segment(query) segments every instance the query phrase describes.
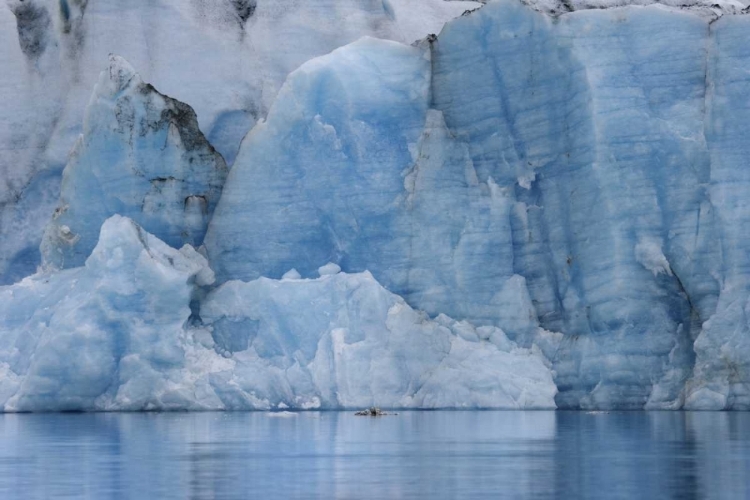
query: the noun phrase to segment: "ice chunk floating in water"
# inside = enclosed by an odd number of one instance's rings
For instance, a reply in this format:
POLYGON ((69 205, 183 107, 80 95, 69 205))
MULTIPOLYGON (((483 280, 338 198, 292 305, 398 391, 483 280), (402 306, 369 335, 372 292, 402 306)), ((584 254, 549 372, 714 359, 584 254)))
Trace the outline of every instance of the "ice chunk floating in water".
POLYGON ((206 325, 205 343, 232 360, 232 369, 211 374, 211 384, 226 408, 359 408, 375 406, 392 408, 553 408, 556 389, 544 357, 539 351, 519 348, 497 327, 475 327, 465 322, 457 322, 442 314, 432 321, 423 313, 413 310, 403 299, 384 289, 368 272, 355 274, 325 274, 317 279, 279 281, 263 278, 250 282, 230 281, 208 295, 201 308, 201 315, 206 325))
POLYGON ((94 410, 263 409, 353 408, 373 405, 398 408, 554 408, 555 385, 545 359, 537 350, 519 348, 497 327, 478 328, 440 316, 434 322, 379 285, 370 274, 327 274, 315 280, 286 279, 279 281, 264 278, 251 282, 230 281, 209 294, 201 307, 203 326, 190 320, 197 287, 211 284, 214 279, 205 259, 189 245, 174 250, 129 219, 115 215, 104 223, 97 246, 83 267, 33 276, 0 291, 0 401, 5 411, 94 410))

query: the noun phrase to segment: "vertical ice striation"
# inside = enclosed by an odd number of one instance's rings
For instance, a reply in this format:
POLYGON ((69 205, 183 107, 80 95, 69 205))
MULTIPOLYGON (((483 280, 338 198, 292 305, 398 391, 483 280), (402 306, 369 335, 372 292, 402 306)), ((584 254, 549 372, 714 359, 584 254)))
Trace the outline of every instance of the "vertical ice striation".
POLYGON ((417 145, 417 157, 404 179, 405 199, 397 206, 398 214, 392 230, 394 242, 399 247, 399 258, 383 259, 379 267, 370 267, 379 275, 388 276, 389 269, 398 266, 408 269, 404 276, 394 276, 385 282, 394 290, 401 294, 412 304, 432 314, 443 313, 483 323, 496 323, 499 308, 515 309, 516 299, 508 305, 499 292, 505 282, 513 276, 513 254, 510 219, 512 205, 506 193, 491 178, 480 183, 466 144, 456 139, 446 127, 442 113, 429 109, 422 135, 417 145))
POLYGON ((500 311, 514 311, 519 300, 501 292, 506 281, 514 275, 511 223, 512 206, 507 193, 490 178, 479 180, 467 147, 447 130, 441 112, 427 109, 431 65, 425 50, 372 39, 364 39, 307 64, 290 76, 267 120, 246 137, 208 232, 205 246, 220 280, 280 277, 292 267, 304 277, 314 276, 319 267, 331 261, 347 272, 369 271, 390 290, 406 298, 411 305, 435 315, 443 313, 473 320, 482 324, 502 324, 500 311))
POLYGON ((692 367, 691 332, 714 306, 717 288, 711 273, 713 250, 708 232, 697 233, 699 217, 707 218, 705 187, 710 174, 710 162, 703 129, 708 32, 708 21, 698 16, 651 7, 577 12, 554 19, 534 12, 515 2, 495 2, 474 15, 451 22, 434 45, 434 100, 454 133, 468 141, 479 176, 493 176, 500 185, 513 190, 519 209, 514 226, 515 272, 525 277, 542 326, 566 333, 557 355, 558 403, 564 406, 672 407, 681 405, 681 388, 692 367))
POLYGON ((59 198, 61 175, 70 151, 82 131, 84 111, 99 74, 110 53, 122 55, 158 90, 195 108, 200 129, 231 165, 242 137, 266 113, 287 75, 307 60, 325 54, 366 34, 408 43, 440 30, 444 22, 479 4, 474 2, 353 0, 347 2, 327 0, 134 0, 124 3, 118 0, 3 0, 0 9, 0 283, 12 283, 33 272, 40 262, 39 245, 43 229, 59 198))
POLYGON ((713 259, 713 273, 720 286, 720 293, 714 314, 706 319, 702 330, 695 343, 697 357, 694 375, 688 386, 687 407, 695 409, 750 409, 750 322, 748 318, 750 299, 750 243, 747 237, 747 228, 750 223, 750 175, 748 168, 750 149, 747 132, 750 121, 750 50, 746 41, 750 28, 750 16, 724 18, 711 25, 710 55, 707 76, 707 99, 706 134, 711 156, 711 168, 708 192, 714 225, 712 234, 717 240, 719 251, 713 259))
POLYGON ((194 111, 187 105, 163 95, 142 81, 126 61, 118 56, 111 56, 109 67, 102 73, 86 112, 83 134, 76 145, 64 172, 60 203, 45 231, 41 249, 45 265, 59 268, 80 267, 96 245, 100 226, 108 217, 117 214, 129 217, 173 247, 202 244, 208 222, 218 201, 227 172, 226 164, 200 132, 194 111))

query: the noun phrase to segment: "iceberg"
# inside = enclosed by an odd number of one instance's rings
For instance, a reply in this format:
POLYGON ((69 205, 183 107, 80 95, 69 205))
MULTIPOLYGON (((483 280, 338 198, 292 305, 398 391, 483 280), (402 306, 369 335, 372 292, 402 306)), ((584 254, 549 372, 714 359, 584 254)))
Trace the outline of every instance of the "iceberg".
POLYGON ((215 280, 206 260, 188 244, 176 251, 127 218, 116 215, 104 221, 98 243, 83 267, 34 275, 17 284, 0 288, 0 404, 4 411, 39 411, 337 409, 378 405, 390 408, 554 408, 555 385, 545 357, 537 350, 517 347, 498 327, 475 328, 442 315, 434 320, 408 306, 403 299, 385 290, 370 274, 326 274, 314 280, 262 278, 251 282, 231 281, 210 292, 200 303, 200 318, 195 306, 203 289, 215 280))

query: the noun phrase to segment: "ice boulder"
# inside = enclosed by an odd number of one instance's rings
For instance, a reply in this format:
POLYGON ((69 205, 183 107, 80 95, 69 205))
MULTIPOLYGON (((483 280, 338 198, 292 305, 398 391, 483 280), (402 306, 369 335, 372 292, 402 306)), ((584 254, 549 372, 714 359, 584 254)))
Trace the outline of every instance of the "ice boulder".
POLYGON ((64 172, 59 205, 46 229, 41 248, 45 265, 59 268, 80 267, 96 245, 100 226, 111 215, 118 214, 129 217, 172 247, 202 244, 208 222, 218 201, 228 171, 224 160, 207 141, 199 129, 194 111, 187 105, 161 94, 141 78, 125 60, 111 55, 108 69, 102 72, 86 111, 83 134, 75 146, 64 172))
POLYGON ((211 386, 227 408, 359 408, 375 406, 390 408, 483 408, 528 409, 553 408, 556 388, 545 358, 537 349, 522 349, 508 339, 501 329, 488 326, 476 328, 466 322, 456 322, 443 314, 432 320, 380 285, 369 272, 354 274, 342 273, 304 280, 275 280, 263 278, 249 282, 230 281, 209 294, 200 307, 204 328, 203 341, 232 362, 233 369, 211 374, 211 386))
POLYGON ((191 315, 190 305, 196 284, 207 285, 214 280, 204 258, 188 245, 177 251, 146 232, 129 219, 114 215, 103 224, 98 244, 83 267, 29 277, 16 285, 0 288, 0 399, 4 411, 124 410, 201 408, 193 386, 180 370, 186 363, 186 334, 183 327, 191 315))

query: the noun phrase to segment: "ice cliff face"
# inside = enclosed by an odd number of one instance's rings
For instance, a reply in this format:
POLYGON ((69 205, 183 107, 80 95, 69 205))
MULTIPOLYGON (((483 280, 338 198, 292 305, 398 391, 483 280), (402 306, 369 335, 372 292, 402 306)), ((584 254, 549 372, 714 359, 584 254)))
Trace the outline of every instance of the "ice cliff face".
MULTIPOLYGON (((180 90, 178 56, 161 64, 152 47, 172 47, 181 39, 152 45, 141 56, 159 91, 141 81, 123 60, 115 58, 99 83, 86 111, 83 134, 69 159, 58 203, 54 174, 47 166, 33 172, 34 181, 5 208, 23 230, 17 246, 0 253, 9 267, 7 276, 29 274, 35 219, 47 224, 42 250, 50 270, 1 291, 22 298, 9 307, 2 336, 7 346, 3 392, 8 410, 54 408, 55 393, 67 394, 50 380, 72 379, 79 372, 63 363, 58 347, 47 366, 41 347, 91 340, 85 379, 59 405, 86 409, 339 407, 379 404, 395 407, 750 408, 750 327, 745 312, 750 296, 748 244, 742 228, 748 223, 745 132, 750 121, 750 19, 743 4, 666 8, 663 4, 594 10, 595 4, 497 1, 448 23, 439 36, 411 45, 366 37, 322 57, 305 62, 364 32, 398 40, 394 33, 416 33, 408 2, 324 3, 352 32, 301 8, 274 15, 271 4, 232 2, 174 7, 153 17, 167 24, 201 13, 201 33, 223 26, 205 42, 219 52, 278 40, 274 51, 252 53, 260 73, 244 73, 234 58, 193 56, 215 70, 194 79, 215 79, 217 92, 195 97, 198 121, 188 106, 161 94, 204 89, 193 80, 180 90), (111 247, 140 248, 107 234, 146 234, 127 215, 158 238, 159 255, 168 255, 151 278, 136 270, 142 258, 96 267, 95 257, 111 247), (150 333, 162 318, 150 304, 177 265, 182 289, 165 305, 163 339, 150 333), (112 290, 137 290, 126 299, 106 292, 103 282, 146 277, 112 290), (91 292, 63 298, 71 280, 86 279, 91 292), (48 340, 19 347, 24 331, 48 340), (312 35, 310 47, 295 49, 285 43, 312 35), (253 112, 230 100, 251 93, 253 112), (73 323, 105 317, 82 334, 73 323), (113 368, 134 355, 142 369, 113 368), (212 144, 234 164, 224 181, 224 161, 212 144), (59 204, 51 223, 42 208, 59 204), (238 149, 239 136, 259 119, 238 149)), ((16 41, 27 63, 42 69, 47 47, 63 47, 19 28, 16 41)), ((81 29, 92 6, 66 2, 69 33, 81 29)), ((57 26, 40 12, 25 14, 32 26, 57 26)), ((432 6, 429 23, 442 18, 447 5, 432 6)), ((142 15, 137 9, 109 11, 108 16, 142 15)), ((38 143, 47 156, 54 141, 38 143)))
MULTIPOLYGON (((735 283, 744 281, 742 267, 747 251, 741 236, 743 210, 739 203, 745 160, 736 153, 744 147, 735 130, 747 122, 746 73, 738 69, 749 55, 739 33, 750 26, 747 16, 726 16, 718 20, 657 7, 575 12, 551 20, 513 3, 497 3, 449 25, 433 47, 433 101, 454 133, 468 142, 480 179, 490 177, 513 190, 517 210, 513 222, 514 271, 526 278, 541 327, 567 334, 555 357, 561 406, 680 407, 747 408, 746 350, 729 349, 739 335, 711 326, 729 313, 716 304, 748 300, 735 283), (712 360, 724 368, 692 371, 694 348, 699 360, 714 341, 712 360), (706 382, 707 372, 722 379, 706 382), (732 355, 717 355, 726 348, 732 355)), ((743 329, 744 320, 733 314, 728 323, 743 329)))
POLYGON ((472 2, 444 2, 440 0, 354 0, 345 2, 330 0, 135 0, 125 4, 117 0, 5 0, 0 3, 0 183, 0 284, 12 283, 35 271, 41 260, 39 249, 41 236, 60 194, 61 173, 71 150, 83 130, 84 111, 109 54, 118 54, 130 62, 147 81, 164 94, 189 104, 196 112, 201 130, 230 165, 244 134, 266 113, 288 73, 306 61, 367 35, 409 43, 440 30, 444 22, 479 4, 472 2))
MULTIPOLYGON (((716 352, 742 342, 742 332, 729 339, 709 324, 721 296, 736 297, 745 247, 736 229, 742 225, 741 182, 743 140, 734 137, 733 124, 745 123, 745 75, 734 73, 747 53, 735 37, 749 23, 746 16, 715 18, 659 7, 583 11, 552 18, 513 2, 497 2, 448 24, 428 52, 416 48, 388 51, 376 41, 361 41, 308 64, 290 77, 268 119, 246 138, 208 233, 206 249, 220 279, 277 276, 293 266, 305 276, 330 259, 347 271, 371 270, 378 280, 419 308, 500 326, 523 343, 539 342, 540 332, 562 332, 561 342, 548 344, 560 392, 557 403, 566 407, 676 408, 681 407, 745 407, 747 376, 743 375, 745 354, 711 355, 723 368, 700 368, 710 335, 717 335, 716 352), (705 372, 722 379, 706 382, 705 372)), ((733 315, 729 322, 738 327, 744 322, 733 315)))

